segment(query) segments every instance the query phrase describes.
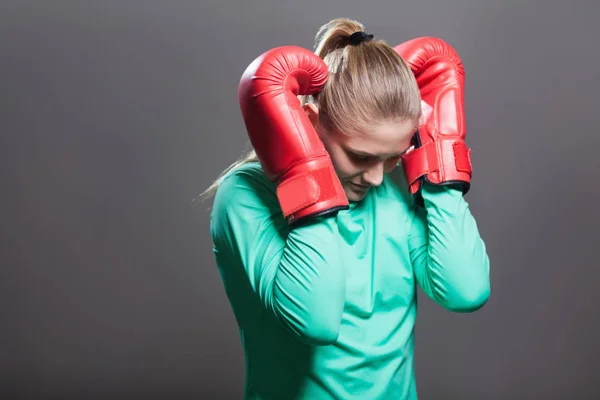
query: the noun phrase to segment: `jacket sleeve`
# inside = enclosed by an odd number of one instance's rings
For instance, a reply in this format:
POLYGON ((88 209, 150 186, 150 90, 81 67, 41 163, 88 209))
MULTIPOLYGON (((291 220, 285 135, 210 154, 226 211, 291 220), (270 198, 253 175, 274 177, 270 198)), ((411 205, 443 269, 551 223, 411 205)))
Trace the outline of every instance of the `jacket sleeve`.
POLYGON ((326 218, 290 229, 282 215, 276 195, 276 188, 258 168, 246 169, 232 172, 223 180, 215 197, 211 218, 211 229, 215 250, 226 255, 229 262, 219 268, 243 268, 242 279, 246 279, 266 310, 274 314, 278 320, 302 341, 315 345, 331 344, 337 339, 345 300, 345 277, 339 249, 339 237, 335 218, 326 218))
POLYGON ((422 190, 424 201, 424 208, 415 206, 412 226, 409 235, 409 251, 418 285, 433 300, 446 309, 456 312, 472 312, 482 307, 487 301, 490 295, 490 263, 484 242, 480 236, 476 221, 470 211, 467 203, 460 191, 447 187, 439 187, 425 184, 422 190))

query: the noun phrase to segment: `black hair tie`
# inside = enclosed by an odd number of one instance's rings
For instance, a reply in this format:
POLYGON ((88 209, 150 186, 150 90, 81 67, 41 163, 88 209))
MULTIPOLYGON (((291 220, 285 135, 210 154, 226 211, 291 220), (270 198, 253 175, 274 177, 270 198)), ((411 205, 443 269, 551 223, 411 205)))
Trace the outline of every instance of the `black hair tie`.
POLYGON ((349 36, 349 44, 354 45, 352 46, 358 45, 364 42, 368 42, 372 40, 375 36, 371 34, 366 34, 365 32, 359 31, 354 33, 349 36))

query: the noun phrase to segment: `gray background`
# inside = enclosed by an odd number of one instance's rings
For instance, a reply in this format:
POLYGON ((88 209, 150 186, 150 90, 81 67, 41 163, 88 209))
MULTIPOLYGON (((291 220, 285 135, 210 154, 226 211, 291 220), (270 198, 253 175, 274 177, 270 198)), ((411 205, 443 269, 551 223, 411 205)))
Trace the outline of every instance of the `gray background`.
POLYGON ((472 191, 467 197, 488 247, 492 268, 492 296, 485 308, 473 315, 454 315, 421 296, 416 348, 418 386, 422 399, 600 399, 600 333, 598 317, 600 267, 597 260, 600 189, 597 181, 600 140, 598 25, 600 6, 595 0, 561 1, 426 0, 412 1, 230 1, 226 0, 170 1, 0 1, 0 264, 0 398, 157 399, 241 398, 244 368, 237 328, 212 258, 207 203, 192 208, 192 199, 248 147, 237 103, 237 85, 242 72, 251 60, 270 47, 287 44, 312 47, 315 30, 329 19, 342 16, 360 19, 369 31, 393 45, 422 34, 443 37, 459 51, 467 71, 466 102, 469 144, 473 149, 475 172, 472 191))

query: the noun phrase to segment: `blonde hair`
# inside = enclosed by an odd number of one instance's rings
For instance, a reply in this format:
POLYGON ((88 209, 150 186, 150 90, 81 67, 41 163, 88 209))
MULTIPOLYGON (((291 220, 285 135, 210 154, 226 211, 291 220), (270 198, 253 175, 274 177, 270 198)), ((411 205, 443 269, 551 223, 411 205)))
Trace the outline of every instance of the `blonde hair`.
MULTIPOLYGON (((416 128, 421 111, 420 93, 413 73, 407 64, 390 45, 381 40, 371 40, 355 45, 349 44, 349 36, 356 32, 364 32, 365 28, 360 22, 346 18, 336 18, 320 27, 315 38, 315 52, 328 65, 329 75, 326 84, 319 93, 311 97, 301 98, 302 103, 312 102, 317 105, 319 112, 319 123, 325 130, 336 130, 350 135, 368 131, 368 126, 372 125, 374 121, 388 119, 406 119, 413 120, 416 128)), ((224 178, 232 171, 249 162, 259 162, 254 150, 250 150, 227 168, 220 175, 200 196, 206 198, 213 196, 224 178)))

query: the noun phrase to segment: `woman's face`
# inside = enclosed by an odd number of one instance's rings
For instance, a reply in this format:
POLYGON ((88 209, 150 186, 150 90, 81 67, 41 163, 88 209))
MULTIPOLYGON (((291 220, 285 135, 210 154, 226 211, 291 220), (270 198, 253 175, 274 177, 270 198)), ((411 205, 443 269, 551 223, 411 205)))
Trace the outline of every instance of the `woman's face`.
POLYGON ((371 188, 379 186, 382 182, 384 174, 389 172, 395 168, 400 159, 401 154, 410 148, 412 136, 415 132, 415 121, 409 120, 387 120, 370 126, 369 131, 356 135, 345 135, 341 132, 326 132, 318 125, 317 110, 314 105, 307 105, 305 109, 314 125, 332 160, 333 165, 345 191, 349 201, 361 201, 371 188))

